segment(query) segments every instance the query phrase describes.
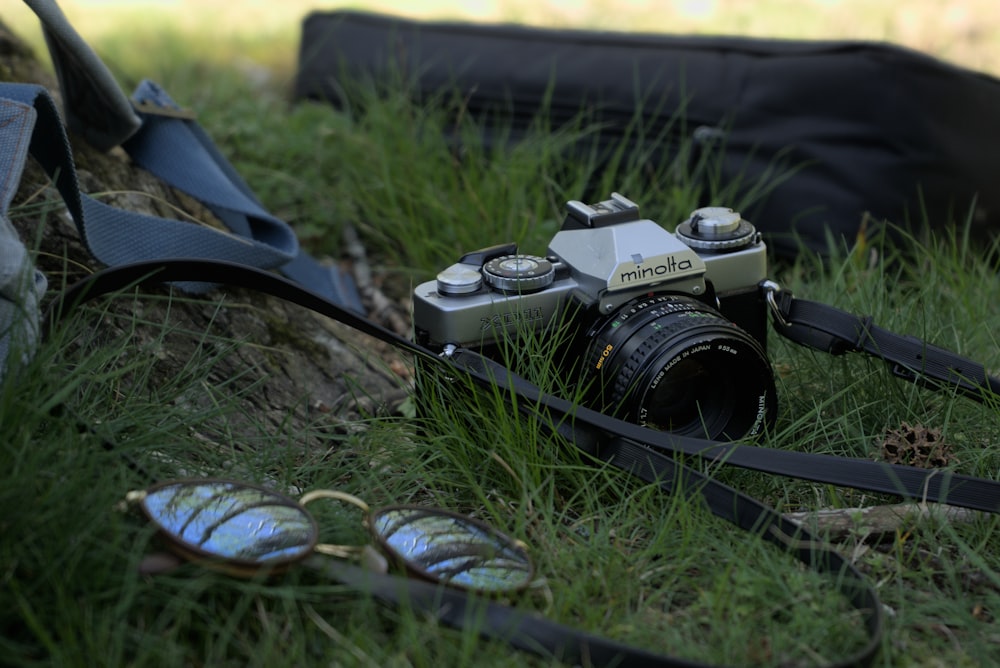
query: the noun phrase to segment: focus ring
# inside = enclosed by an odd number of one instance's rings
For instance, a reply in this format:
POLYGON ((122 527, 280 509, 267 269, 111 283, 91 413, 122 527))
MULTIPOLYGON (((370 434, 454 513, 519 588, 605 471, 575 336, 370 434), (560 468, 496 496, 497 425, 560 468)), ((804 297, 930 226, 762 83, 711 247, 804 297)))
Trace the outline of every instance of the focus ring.
MULTIPOLYGON (((635 351, 624 352, 630 342, 635 340, 635 335, 642 329, 663 318, 676 317, 685 312, 701 312, 716 317, 715 313, 699 302, 673 295, 660 295, 653 297, 640 299, 625 305, 613 318, 604 322, 600 328, 591 331, 589 336, 595 340, 590 369, 602 370, 601 357, 608 358, 603 361, 608 362, 611 358, 620 359, 624 354, 626 359, 630 359, 635 351), (641 304, 649 304, 645 309, 641 304)), ((687 326, 685 322, 675 324, 679 327, 687 326)))
POLYGON ((590 391, 600 410, 606 410, 623 419, 655 428, 707 438, 735 439, 759 433, 774 422, 776 399, 772 369, 762 343, 716 310, 688 295, 649 295, 627 303, 616 313, 589 329, 591 342, 590 369, 596 380, 590 391))
POLYGON ((704 340, 715 340, 729 337, 711 336, 711 334, 723 334, 717 329, 721 322, 717 320, 711 323, 694 328, 687 322, 679 322, 657 331, 654 335, 645 339, 635 351, 622 363, 611 393, 612 402, 617 403, 624 399, 631 388, 636 375, 641 373, 652 363, 657 361, 658 357, 654 353, 663 343, 682 331, 687 334, 689 338, 701 334, 709 334, 704 340))

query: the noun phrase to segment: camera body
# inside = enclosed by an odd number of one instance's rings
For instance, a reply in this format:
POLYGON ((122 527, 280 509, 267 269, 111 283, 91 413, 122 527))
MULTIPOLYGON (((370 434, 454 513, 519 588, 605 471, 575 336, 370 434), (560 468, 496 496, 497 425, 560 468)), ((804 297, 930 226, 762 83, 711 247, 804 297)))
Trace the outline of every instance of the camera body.
POLYGON ((470 253, 415 289, 413 315, 418 343, 442 351, 452 346, 490 351, 504 340, 522 338, 528 330, 570 329, 565 359, 578 361, 594 407, 652 427, 707 436, 735 438, 756 434, 773 421, 775 400, 770 365, 766 357, 767 309, 760 284, 767 278, 766 246, 753 226, 730 209, 715 207, 699 208, 671 234, 653 220, 640 218, 638 205, 615 192, 610 199, 592 205, 570 200, 562 228, 551 240, 545 257, 518 254, 515 244, 502 244, 470 253), (753 410, 714 405, 737 401, 743 393, 753 410))

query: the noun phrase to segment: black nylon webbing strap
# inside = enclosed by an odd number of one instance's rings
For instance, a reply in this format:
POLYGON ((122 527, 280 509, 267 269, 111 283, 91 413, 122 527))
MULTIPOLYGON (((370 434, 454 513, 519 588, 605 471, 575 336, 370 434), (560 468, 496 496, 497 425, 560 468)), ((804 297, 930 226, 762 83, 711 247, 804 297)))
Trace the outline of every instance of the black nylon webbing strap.
POLYGON ((1000 380, 988 374, 983 366, 968 359, 914 337, 900 335, 874 325, 870 317, 859 317, 826 304, 795 298, 788 291, 778 294, 778 303, 784 322, 775 319, 775 329, 785 337, 797 343, 829 353, 863 352, 887 362, 894 375, 911 382, 935 388, 952 388, 967 397, 979 401, 1000 396, 1000 380))
POLYGON ((897 495, 916 500, 944 503, 989 512, 1000 512, 1000 482, 957 474, 945 470, 929 469, 828 455, 784 450, 734 443, 718 442, 648 429, 541 392, 538 388, 515 376, 499 364, 472 351, 458 350, 451 359, 480 382, 492 382, 529 401, 532 410, 544 413, 551 424, 561 425, 557 430, 572 441, 591 443, 592 453, 599 456, 600 448, 612 438, 623 438, 654 450, 696 457, 712 463, 728 464, 759 471, 839 486, 897 495))

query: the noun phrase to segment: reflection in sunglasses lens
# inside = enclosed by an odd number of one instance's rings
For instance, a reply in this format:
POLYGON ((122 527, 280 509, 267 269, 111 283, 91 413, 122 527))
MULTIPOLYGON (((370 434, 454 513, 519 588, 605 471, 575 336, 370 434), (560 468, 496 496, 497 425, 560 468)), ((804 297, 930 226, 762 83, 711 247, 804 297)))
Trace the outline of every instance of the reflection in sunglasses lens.
POLYGON ((533 574, 532 566, 524 549, 516 542, 488 526, 465 517, 437 510, 406 507, 391 507, 379 511, 372 519, 373 532, 387 550, 411 569, 431 579, 462 588, 494 592, 515 590, 527 586, 533 574))
POLYGON ((254 487, 221 481, 203 483, 181 482, 169 484, 152 489, 143 500, 143 509, 169 536, 190 550, 206 553, 214 557, 259 563, 292 561, 310 554, 316 540, 316 528, 310 517, 298 504, 278 494, 254 487))

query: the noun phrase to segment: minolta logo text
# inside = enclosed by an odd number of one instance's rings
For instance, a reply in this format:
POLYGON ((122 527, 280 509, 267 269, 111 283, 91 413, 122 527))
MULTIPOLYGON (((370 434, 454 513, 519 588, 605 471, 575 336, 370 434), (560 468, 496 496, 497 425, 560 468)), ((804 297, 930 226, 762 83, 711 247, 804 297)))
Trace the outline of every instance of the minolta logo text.
POLYGON ((678 261, 676 257, 671 256, 664 262, 659 264, 644 266, 638 266, 633 270, 621 272, 619 277, 620 283, 628 283, 643 280, 653 280, 692 269, 693 265, 690 259, 685 259, 678 261))

